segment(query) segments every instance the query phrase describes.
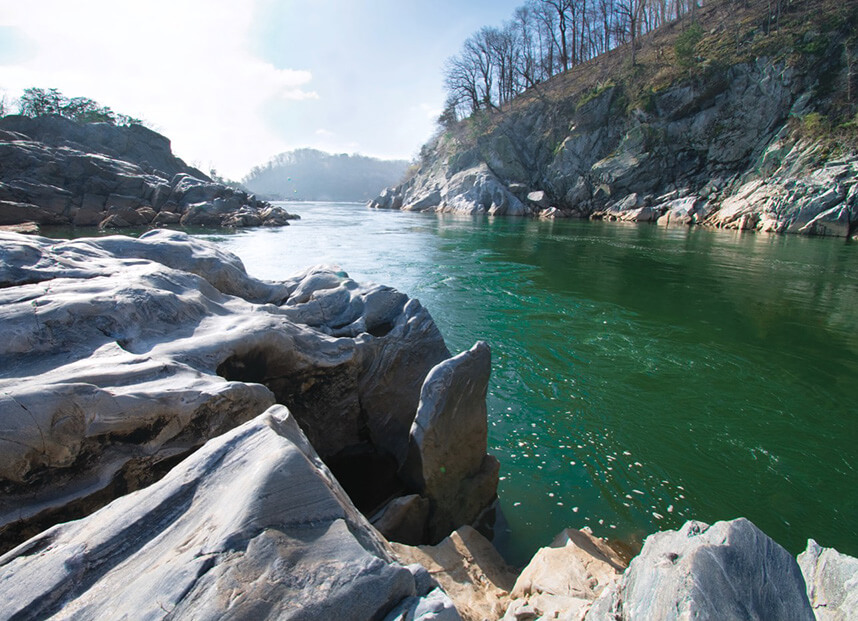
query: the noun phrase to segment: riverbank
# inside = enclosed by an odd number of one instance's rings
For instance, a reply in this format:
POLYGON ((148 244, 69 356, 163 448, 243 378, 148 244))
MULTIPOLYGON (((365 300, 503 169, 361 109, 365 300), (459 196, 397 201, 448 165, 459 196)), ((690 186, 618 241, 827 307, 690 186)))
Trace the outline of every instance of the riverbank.
POLYGON ((630 58, 631 44, 623 45, 528 88, 503 105, 479 106, 465 118, 447 117, 424 147, 411 174, 368 204, 377 208, 493 215, 592 218, 844 237, 854 236, 858 215, 858 136, 856 126, 854 36, 858 2, 827 2, 824 9, 809 0, 790 1, 773 29, 767 4, 708 1, 694 16, 668 22, 639 39, 640 51, 630 58), (680 58, 680 37, 687 46, 689 36, 696 37, 680 58))

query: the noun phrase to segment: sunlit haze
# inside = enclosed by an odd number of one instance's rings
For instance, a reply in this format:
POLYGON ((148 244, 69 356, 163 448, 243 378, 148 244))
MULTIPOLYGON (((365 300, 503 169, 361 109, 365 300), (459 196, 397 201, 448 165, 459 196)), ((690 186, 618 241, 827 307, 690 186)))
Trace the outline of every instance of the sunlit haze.
POLYGON ((457 52, 465 38, 482 25, 495 25, 510 17, 519 0, 454 1, 259 0, 241 3, 204 0, 149 0, 142 2, 33 0, 28 2, 0 0, 0 90, 10 102, 27 87, 56 88, 69 97, 89 97, 117 112, 140 118, 172 140, 174 152, 188 162, 236 179, 280 152, 302 147, 391 158, 411 158, 430 135, 443 103, 442 65, 445 59, 457 52))

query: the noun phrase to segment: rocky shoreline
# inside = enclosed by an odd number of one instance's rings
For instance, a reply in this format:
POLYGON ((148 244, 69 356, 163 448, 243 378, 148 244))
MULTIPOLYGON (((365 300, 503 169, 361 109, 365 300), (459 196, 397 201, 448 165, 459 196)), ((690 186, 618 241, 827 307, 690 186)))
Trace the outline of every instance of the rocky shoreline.
POLYGON ((229 228, 288 225, 288 221, 297 217, 250 194, 215 181, 173 155, 167 138, 140 125, 123 127, 102 123, 82 124, 59 116, 29 117, 11 115, 0 118, 0 226, 23 226, 27 232, 37 231, 39 225, 69 225, 104 229, 147 228, 170 226, 205 226, 229 228))
POLYGON ((135 239, 120 236, 67 241, 0 233, 0 308, 7 330, 0 354, 0 537, 7 552, 0 557, 0 617, 19 619, 133 617, 356 619, 513 619, 770 618, 845 619, 858 614, 858 561, 811 543, 797 561, 745 519, 708 525, 697 522, 650 536, 629 566, 601 540, 586 531, 565 531, 521 572, 509 569, 488 541, 469 526, 490 511, 496 496, 499 463, 486 452, 489 347, 482 343, 452 357, 428 312, 416 301, 388 287, 360 285, 335 269, 317 267, 278 283, 249 278, 237 257, 180 232, 154 231, 135 239))
POLYGON ((801 69, 782 60, 762 57, 728 67, 719 67, 648 93, 645 101, 633 103, 623 86, 609 82, 577 96, 552 97, 551 91, 524 95, 506 110, 488 112, 441 132, 425 146, 419 168, 398 186, 386 189, 367 205, 374 208, 445 213, 597 219, 815 235, 847 238, 858 234, 858 154, 847 146, 836 146, 804 129, 816 117, 818 73, 837 70, 829 65, 801 69))

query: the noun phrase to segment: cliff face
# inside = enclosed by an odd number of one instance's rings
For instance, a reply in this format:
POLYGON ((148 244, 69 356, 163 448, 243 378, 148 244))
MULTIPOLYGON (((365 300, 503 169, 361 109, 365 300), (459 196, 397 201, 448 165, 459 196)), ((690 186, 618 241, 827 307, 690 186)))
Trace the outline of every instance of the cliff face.
POLYGON ((81 124, 58 116, 36 117, 8 116, 0 119, 0 226, 29 222, 54 225, 99 226, 104 229, 154 225, 221 226, 234 227, 288 224, 289 214, 244 192, 219 184, 173 155, 168 138, 141 126, 119 127, 103 123, 81 124))
MULTIPOLYGON (((416 175, 370 202, 371 207, 511 215, 567 216, 678 223, 847 236, 858 219, 858 192, 854 191, 858 156, 837 130, 813 133, 806 128, 852 111, 852 51, 847 41, 856 36, 854 23, 842 16, 831 23, 783 26, 781 32, 764 34, 748 26, 717 22, 718 12, 734 3, 714 2, 699 17, 709 35, 698 44, 699 55, 692 69, 676 70, 669 46, 684 25, 675 23, 646 37, 638 66, 631 66, 622 47, 526 92, 504 110, 479 113, 438 135, 423 151, 425 156, 416 175), (710 51, 734 33, 740 49, 740 36, 748 38, 743 53, 710 51)), ((805 19, 806 3, 797 2, 793 20, 805 19)), ((856 2, 847 2, 842 15, 855 13, 856 2)), ((762 19, 752 11, 747 20, 762 19)))

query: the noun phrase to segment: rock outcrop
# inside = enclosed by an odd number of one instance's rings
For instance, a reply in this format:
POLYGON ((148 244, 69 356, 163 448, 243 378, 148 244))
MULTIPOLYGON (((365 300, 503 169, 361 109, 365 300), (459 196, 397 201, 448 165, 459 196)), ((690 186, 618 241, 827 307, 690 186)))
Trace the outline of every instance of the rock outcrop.
POLYGON ((459 525, 466 523, 495 500, 499 468, 498 460, 484 451, 463 451, 457 438, 466 438, 466 442, 482 448, 487 445, 487 423, 486 396, 490 371, 490 349, 485 343, 479 342, 470 350, 440 363, 430 370, 421 389, 420 402, 410 432, 409 455, 403 467, 403 475, 419 493, 429 500, 430 527, 427 538, 432 542, 438 542, 459 525))
POLYGON ((284 406, 273 406, 261 415, 210 442, 152 486, 119 499, 85 519, 56 526, 0 557, 0 613, 4 618, 39 619, 51 617, 85 619, 127 618, 268 619, 400 619, 399 609, 413 611, 407 618, 459 619, 451 602, 429 577, 396 563, 386 543, 355 508, 284 406))
POLYGON ((540 549, 518 577, 510 594, 510 600, 503 621, 515 621, 532 618, 545 618, 582 619, 602 592, 616 583, 627 564, 603 540, 593 536, 589 529, 579 530, 566 529, 555 538, 550 547, 540 549))
POLYGON ((841 91, 852 79, 842 74, 841 49, 853 34, 854 17, 839 18, 838 26, 818 26, 811 2, 794 8, 793 21, 810 12, 809 22, 792 28, 805 33, 771 43, 771 56, 739 52, 742 36, 747 46, 763 36, 753 25, 760 16, 751 4, 744 7, 753 14, 738 24, 723 24, 724 13, 737 12, 715 1, 702 8, 697 17, 707 34, 706 48, 737 49, 735 53, 702 61, 693 71, 674 73, 666 84, 663 53, 683 24, 669 24, 643 41, 642 64, 632 73, 618 57, 625 52, 618 49, 530 89, 502 109, 480 110, 471 118, 448 127, 423 148, 419 170, 369 203, 369 207, 474 214, 596 218, 628 222, 651 222, 844 237, 854 234, 858 225, 858 153, 832 133, 828 141, 801 128, 853 97, 841 91), (808 40, 827 52, 820 54, 801 53, 808 40))
POLYGON ((844 620, 854 618, 858 579, 858 560, 821 547, 811 540, 806 551, 797 559, 743 518, 709 525, 690 520, 679 530, 656 533, 648 537, 641 552, 628 565, 604 540, 594 537, 589 530, 563 530, 548 547, 540 549, 512 583, 514 574, 482 536, 472 529, 460 528, 436 546, 391 545, 402 563, 421 563, 438 581, 466 621, 528 621, 558 619, 569 621, 630 621, 695 619, 728 620, 771 619, 844 620))
MULTIPOLYGON (((320 457, 326 461, 360 510, 369 516, 396 498, 417 495, 423 506, 434 503, 415 528, 421 533, 437 532, 439 498, 450 498, 450 490, 417 488, 400 472, 413 445, 412 430, 427 373, 450 355, 429 313, 416 301, 388 287, 358 285, 341 272, 317 267, 277 284, 250 279, 239 259, 211 244, 178 232, 155 230, 136 239, 120 236, 62 241, 0 233, 0 307, 5 331, 0 350, 0 525, 6 548, 51 524, 90 513, 117 496, 149 484, 206 441, 254 417, 274 403, 287 405, 320 457)), ((471 513, 457 513, 463 524, 472 522, 495 497, 497 469, 492 480, 483 478, 483 506, 471 503, 471 513)), ((486 388, 488 349, 478 345, 481 367, 458 375, 463 384, 486 388)), ((481 442, 458 440, 467 463, 486 460, 485 434, 481 442)), ((470 400, 464 408, 447 407, 454 424, 478 406, 470 400)), ((460 357, 449 362, 458 369, 460 357)))
POLYGON ((679 531, 665 531, 648 537, 640 554, 634 558, 620 580, 601 594, 585 617, 589 621, 660 619, 788 619, 813 621, 814 615, 806 595, 804 580, 796 560, 785 550, 745 519, 740 518, 729 522, 719 522, 710 526, 699 522, 687 522, 679 531))
POLYGON ((420 564, 434 577, 452 600, 457 610, 466 621, 497 620, 503 615, 509 601, 509 593, 515 582, 515 573, 505 562, 489 541, 472 528, 466 526, 458 529, 437 544, 414 547, 396 543, 391 544, 397 558, 404 564, 420 564))
POLYGON ((797 559, 805 580, 808 598, 818 621, 845 621, 858 618, 858 559, 842 554, 832 548, 823 548, 810 538, 806 549, 797 559))
POLYGON ((243 192, 218 183, 173 155, 168 138, 139 125, 119 127, 103 123, 83 124, 56 116, 31 118, 14 115, 0 118, 0 225, 19 224, 23 222, 51 225, 98 226, 104 229, 174 225, 231 227, 282 226, 295 216, 243 192))

